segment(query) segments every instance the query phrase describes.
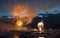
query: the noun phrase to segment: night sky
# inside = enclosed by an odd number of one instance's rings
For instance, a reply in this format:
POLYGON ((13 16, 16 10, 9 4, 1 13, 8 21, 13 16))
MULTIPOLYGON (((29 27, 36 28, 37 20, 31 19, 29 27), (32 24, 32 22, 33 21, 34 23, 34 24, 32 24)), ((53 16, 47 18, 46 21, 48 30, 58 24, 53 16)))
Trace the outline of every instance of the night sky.
POLYGON ((16 5, 17 4, 25 4, 25 3, 29 5, 32 9, 34 9, 38 11, 37 13, 45 13, 45 11, 49 12, 50 13, 56 13, 60 12, 60 0, 0 0, 0 17, 4 15, 11 16, 11 14, 9 9, 13 7, 12 6, 16 5), (56 11, 57 10, 57 12, 53 12, 56 11))
MULTIPOLYGON (((52 14, 59 14, 60 13, 60 0, 0 0, 0 19, 2 16, 8 16, 8 17, 13 16, 13 15, 11 11, 15 5, 16 6, 16 5, 27 4, 32 9, 36 10, 37 11, 37 14, 36 15, 40 17, 41 15, 37 15, 43 13, 43 14, 47 14, 47 12, 50 14, 52 13, 52 14)), ((8 23, 13 23, 9 21, 8 22, 3 22, 0 20, 0 29, 15 29, 16 31, 17 27, 16 26, 8 23)), ((33 14, 30 15, 29 13, 30 17, 28 18, 33 17, 33 14)), ((48 24, 51 22, 48 19, 49 23, 48 24)), ((48 25, 47 27, 49 27, 48 25)), ((34 13, 35 14, 35 12, 34 13)), ((35 24, 35 22, 34 23, 35 24)), ((59 23, 60 24, 60 22, 59 23)), ((20 10, 19 10, 20 11, 20 10)), ((30 12, 30 11, 29 11, 30 12)), ((20 13, 20 12, 19 12, 20 13)), ((25 12, 24 12, 25 13, 25 12)), ((53 19, 54 20, 54 19, 53 19)), ((58 20, 59 21, 59 20, 58 20)), ((53 21, 52 22, 53 22, 53 21)), ((55 21, 54 21, 55 22, 55 21)), ((51 23, 52 24, 52 23, 51 23)))

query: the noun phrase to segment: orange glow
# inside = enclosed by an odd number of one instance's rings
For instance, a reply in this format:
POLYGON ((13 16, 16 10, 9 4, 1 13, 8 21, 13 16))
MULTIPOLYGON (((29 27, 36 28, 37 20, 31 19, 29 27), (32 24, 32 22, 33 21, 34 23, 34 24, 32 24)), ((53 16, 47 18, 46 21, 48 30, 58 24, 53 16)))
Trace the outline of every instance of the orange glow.
POLYGON ((23 26, 23 22, 21 20, 17 20, 16 24, 18 25, 16 26, 22 27, 23 26))
POLYGON ((32 9, 26 4, 22 4, 14 6, 14 8, 12 10, 13 17, 17 18, 15 19, 19 19, 25 24, 26 24, 30 23, 36 13, 36 10, 32 9))
POLYGON ((18 5, 14 6, 12 12, 14 17, 17 16, 19 16, 19 14, 24 13, 24 10, 25 12, 28 7, 26 4, 20 4, 22 5, 18 5))
POLYGON ((17 30, 24 30, 24 31, 28 29, 25 27, 23 27, 23 22, 21 20, 17 20, 16 24, 17 26, 17 30))
POLYGON ((23 28, 23 23, 25 25, 29 23, 31 23, 32 19, 33 19, 37 12, 36 10, 31 8, 28 4, 24 3, 26 4, 18 4, 10 5, 9 3, 7 7, 5 6, 13 16, 16 20, 16 24, 15 22, 16 26, 15 26, 17 30, 26 30, 28 28, 24 27, 23 28))
POLYGON ((15 34, 14 35, 12 38, 19 38, 19 36, 15 34))

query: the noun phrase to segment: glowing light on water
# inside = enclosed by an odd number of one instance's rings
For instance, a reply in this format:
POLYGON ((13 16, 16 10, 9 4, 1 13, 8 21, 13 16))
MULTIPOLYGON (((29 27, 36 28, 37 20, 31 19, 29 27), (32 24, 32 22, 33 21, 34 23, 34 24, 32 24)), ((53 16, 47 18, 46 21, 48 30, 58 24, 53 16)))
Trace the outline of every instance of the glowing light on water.
POLYGON ((15 34, 12 38, 19 38, 19 36, 15 34))
POLYGON ((46 38, 44 37, 37 37, 40 38, 46 38))

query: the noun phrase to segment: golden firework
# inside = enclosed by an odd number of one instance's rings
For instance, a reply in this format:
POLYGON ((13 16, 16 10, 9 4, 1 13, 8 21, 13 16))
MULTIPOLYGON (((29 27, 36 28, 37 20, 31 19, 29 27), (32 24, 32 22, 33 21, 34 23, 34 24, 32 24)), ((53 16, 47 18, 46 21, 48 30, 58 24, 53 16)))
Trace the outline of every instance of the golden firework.
POLYGON ((14 8, 12 10, 13 17, 17 18, 15 19, 19 19, 25 24, 26 24, 30 23, 36 13, 36 10, 32 9, 26 4, 22 4, 14 6, 14 8))

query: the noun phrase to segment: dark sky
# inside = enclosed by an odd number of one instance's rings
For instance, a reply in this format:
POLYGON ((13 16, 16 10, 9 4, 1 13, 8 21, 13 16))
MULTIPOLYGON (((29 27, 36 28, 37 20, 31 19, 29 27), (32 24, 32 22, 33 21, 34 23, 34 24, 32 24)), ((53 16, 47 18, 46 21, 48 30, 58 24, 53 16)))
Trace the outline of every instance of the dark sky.
MULTIPOLYGON (((56 13, 60 12, 60 0, 0 0, 0 17, 5 15, 6 16, 12 16, 11 11, 10 13, 10 9, 12 9, 14 5, 15 6, 17 4, 28 4, 30 8, 34 9, 38 11, 37 13, 39 14, 42 13, 46 14, 46 11, 50 13, 56 13), (57 10, 57 12, 53 12, 56 10, 57 10)), ((11 24, 7 24, 7 26, 4 21, 4 25, 0 25, 3 27, 0 27, 0 28, 9 29, 7 28, 12 29, 14 28, 15 30, 16 28, 13 27, 17 27, 12 25, 13 26, 8 26, 11 24)), ((2 24, 1 22, 0 24, 2 24)))
MULTIPOLYGON (((31 8, 36 10, 40 12, 39 13, 43 10, 45 10, 52 13, 54 10, 60 10, 60 6, 59 8, 60 4, 60 0, 0 0, 0 16, 4 15, 8 15, 9 17, 10 13, 8 9, 9 9, 9 7, 13 8, 11 7, 17 4, 25 4, 25 3, 29 5, 31 8)), ((45 12, 44 11, 44 13, 45 13, 45 12)))

